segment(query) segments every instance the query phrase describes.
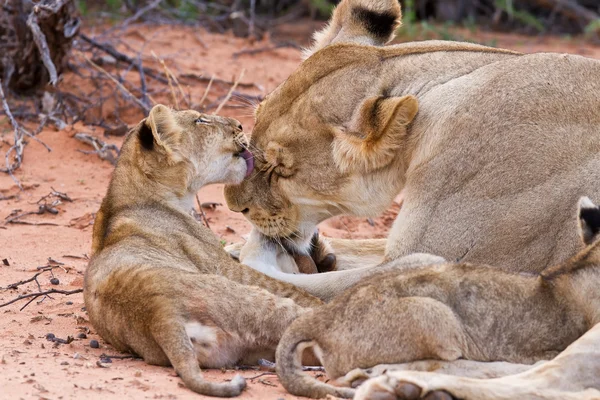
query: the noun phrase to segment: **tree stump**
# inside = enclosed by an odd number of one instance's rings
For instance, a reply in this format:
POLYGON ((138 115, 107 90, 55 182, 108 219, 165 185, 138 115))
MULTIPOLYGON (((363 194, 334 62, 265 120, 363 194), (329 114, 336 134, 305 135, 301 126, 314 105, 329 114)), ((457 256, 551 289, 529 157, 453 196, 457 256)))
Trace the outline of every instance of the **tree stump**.
POLYGON ((72 45, 72 41, 79 31, 80 20, 75 0, 43 0, 39 1, 23 0, 6 0, 0 6, 0 76, 10 90, 20 94, 28 94, 45 86, 49 83, 54 84, 65 67, 68 53, 72 45))

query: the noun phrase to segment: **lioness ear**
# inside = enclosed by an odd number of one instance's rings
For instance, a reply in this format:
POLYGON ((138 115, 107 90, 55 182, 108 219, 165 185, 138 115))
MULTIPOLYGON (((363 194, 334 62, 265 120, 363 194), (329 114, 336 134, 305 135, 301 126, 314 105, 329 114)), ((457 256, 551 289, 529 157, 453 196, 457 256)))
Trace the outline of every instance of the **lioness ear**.
POLYGON ((369 45, 382 46, 393 39, 396 31, 401 24, 401 9, 398 0, 342 0, 334 10, 328 25, 322 30, 313 34, 313 45, 304 51, 304 59, 326 46, 335 43, 355 43, 369 45))
POLYGON ((579 227, 580 235, 585 245, 588 245, 596 241, 600 232, 600 209, 587 197, 582 197, 579 201, 578 210, 579 208, 578 215, 579 227))
POLYGON ((181 133, 171 110, 166 106, 158 104, 152 108, 147 118, 141 127, 139 133, 140 141, 143 147, 148 150, 156 150, 169 156, 173 156, 178 147, 181 133))
POLYGON ((387 165, 397 154, 404 142, 406 135, 407 126, 411 123, 418 111, 418 100, 411 95, 402 97, 391 97, 377 96, 368 98, 360 105, 353 118, 348 130, 341 129, 335 132, 336 136, 333 143, 333 153, 336 164, 342 171, 357 169, 363 172, 369 172, 387 165))

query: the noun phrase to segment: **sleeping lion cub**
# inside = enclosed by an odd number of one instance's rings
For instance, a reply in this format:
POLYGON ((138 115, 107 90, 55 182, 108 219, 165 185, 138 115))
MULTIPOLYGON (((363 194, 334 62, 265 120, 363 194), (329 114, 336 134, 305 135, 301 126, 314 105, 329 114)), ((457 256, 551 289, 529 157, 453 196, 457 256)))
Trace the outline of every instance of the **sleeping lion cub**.
POLYGON ((539 274, 516 273, 467 263, 432 265, 410 270, 385 272, 371 278, 336 297, 333 301, 298 318, 284 334, 277 349, 276 366, 281 383, 291 394, 320 398, 329 394, 340 397, 353 397, 354 389, 331 386, 302 373, 299 357, 306 348, 313 348, 331 378, 339 378, 355 368, 368 368, 378 364, 403 363, 419 360, 445 360, 504 361, 527 364, 554 357, 600 321, 600 297, 597 292, 600 280, 600 209, 585 197, 579 200, 578 222, 581 237, 586 247, 566 262, 546 269, 539 274))
POLYGON ((233 119, 201 114, 195 111, 174 111, 158 104, 129 134, 124 144, 106 196, 97 215, 93 233, 92 258, 85 274, 84 297, 91 322, 99 334, 117 349, 138 354, 149 364, 173 366, 188 388, 202 394, 225 397, 238 395, 245 387, 244 379, 237 375, 231 382, 217 383, 203 381, 200 366, 217 368, 232 365, 239 361, 252 362, 261 357, 271 357, 283 332, 292 321, 311 307, 320 305, 321 301, 293 286, 272 279, 231 259, 211 231, 199 224, 190 214, 195 193, 204 185, 221 182, 238 183, 253 170, 252 157, 246 149, 241 124, 233 119))

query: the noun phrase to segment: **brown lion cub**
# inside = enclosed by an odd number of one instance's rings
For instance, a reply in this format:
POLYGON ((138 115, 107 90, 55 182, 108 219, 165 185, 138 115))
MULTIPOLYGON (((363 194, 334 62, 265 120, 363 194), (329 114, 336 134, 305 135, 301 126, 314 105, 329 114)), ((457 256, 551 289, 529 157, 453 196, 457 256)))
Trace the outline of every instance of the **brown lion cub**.
POLYGON ((276 366, 281 383, 291 394, 320 398, 329 394, 341 397, 353 397, 354 389, 331 386, 302 373, 300 355, 305 348, 312 348, 331 378, 337 378, 356 368, 367 368, 378 364, 403 363, 424 359, 445 360, 505 361, 519 363, 529 363, 554 357, 600 321, 600 298, 597 294, 600 281, 600 240, 596 240, 600 227, 600 210, 587 197, 579 201, 579 227, 585 248, 563 264, 544 270, 540 275, 506 272, 484 266, 467 264, 444 264, 419 268, 403 272, 395 271, 378 275, 343 293, 330 303, 298 318, 285 333, 277 349, 276 366))
POLYGON ((251 172, 253 166, 239 122, 233 119, 187 111, 174 111, 158 104, 129 134, 124 144, 106 196, 97 215, 93 235, 93 256, 85 275, 84 297, 90 320, 98 333, 118 350, 138 354, 149 364, 173 366, 188 388, 201 394, 226 397, 238 395, 246 386, 241 375, 226 384, 203 381, 200 366, 217 368, 241 362, 254 362, 261 357, 273 357, 279 339, 289 324, 309 307, 321 305, 321 301, 290 285, 272 279, 231 259, 211 231, 199 224, 190 214, 195 193, 204 185, 220 182, 238 183, 251 172))

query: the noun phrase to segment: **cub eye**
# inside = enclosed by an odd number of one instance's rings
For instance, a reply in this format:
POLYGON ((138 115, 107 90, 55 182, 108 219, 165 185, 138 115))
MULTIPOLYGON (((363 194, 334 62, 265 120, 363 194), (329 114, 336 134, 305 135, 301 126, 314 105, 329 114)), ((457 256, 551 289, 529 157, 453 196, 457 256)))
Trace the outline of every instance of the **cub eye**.
POLYGON ((209 124, 212 122, 208 119, 203 117, 199 117, 201 118, 196 119, 195 122, 197 125, 204 124, 209 124))

